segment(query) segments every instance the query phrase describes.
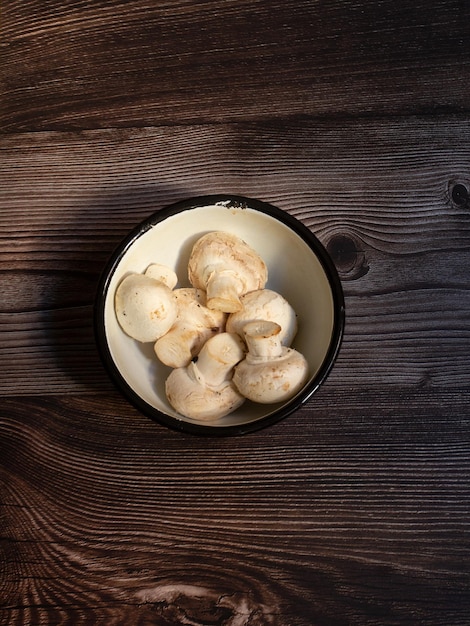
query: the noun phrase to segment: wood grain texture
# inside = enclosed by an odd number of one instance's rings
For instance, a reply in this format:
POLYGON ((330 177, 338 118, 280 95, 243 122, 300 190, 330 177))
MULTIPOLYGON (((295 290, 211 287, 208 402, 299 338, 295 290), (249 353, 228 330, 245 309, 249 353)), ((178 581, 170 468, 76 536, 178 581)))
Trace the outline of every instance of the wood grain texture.
POLYGON ((350 391, 347 403, 337 396, 328 412, 304 409, 270 430, 238 439, 215 440, 181 435, 156 426, 115 396, 7 399, 0 408, 0 433, 3 441, 2 472, 6 487, 3 502, 3 548, 6 556, 1 583, 3 623, 68 623, 261 625, 432 624, 464 626, 468 619, 468 559, 470 555, 468 493, 469 464, 468 409, 466 396, 443 392, 408 393, 406 408, 386 411, 376 407, 395 407, 395 391, 350 391))
POLYGON ((160 125, 178 123, 199 123, 266 119, 274 116, 420 114, 439 112, 468 113, 470 105, 470 6, 462 0, 384 0, 366 3, 361 1, 259 0, 174 0, 167 2, 100 0, 96 2, 48 2, 7 0, 2 7, 2 51, 0 127, 6 132, 160 125))
POLYGON ((470 209, 468 197, 454 199, 456 186, 470 191, 470 124, 456 119, 444 119, 439 125, 422 118, 334 123, 313 121, 84 132, 80 134, 46 133, 19 135, 2 141, 1 242, 0 263, 3 291, 0 313, 2 333, 1 358, 7 365, 0 373, 0 395, 64 393, 109 390, 109 383, 96 354, 91 323, 93 302, 98 276, 115 245, 140 220, 169 203, 193 195, 231 191, 273 202, 304 222, 328 248, 340 272, 346 296, 347 326, 341 353, 330 382, 333 387, 354 386, 367 387, 373 384, 460 388, 469 384, 468 356, 470 349, 469 313, 470 209))
POLYGON ((330 0, 179 0, 5 1, 1 12, 0 129, 0 624, 7 626, 110 625, 203 626, 468 626, 470 613, 470 394, 470 4, 461 0, 330 0), (166 430, 135 410, 113 387, 98 357, 91 324, 97 280, 111 252, 131 227, 168 204, 197 194, 236 193, 272 202, 302 221, 325 245, 338 268, 346 298, 346 330, 338 361, 324 385, 306 405, 281 423, 258 433, 232 438, 202 438, 166 430))

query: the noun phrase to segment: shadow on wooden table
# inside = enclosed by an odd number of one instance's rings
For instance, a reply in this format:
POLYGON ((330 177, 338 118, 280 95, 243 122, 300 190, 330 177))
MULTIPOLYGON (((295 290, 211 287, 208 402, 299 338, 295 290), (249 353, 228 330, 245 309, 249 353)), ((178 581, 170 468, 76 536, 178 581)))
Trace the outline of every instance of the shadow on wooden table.
POLYGON ((152 186, 135 186, 117 189, 116 193, 103 192, 101 196, 82 198, 79 204, 68 208, 63 233, 63 244, 56 260, 47 262, 48 267, 42 274, 43 281, 47 280, 47 290, 38 286, 37 321, 43 344, 43 367, 37 373, 35 384, 39 388, 41 384, 56 392, 63 386, 78 391, 108 391, 110 387, 109 379, 103 368, 96 348, 93 324, 93 312, 99 278, 115 248, 127 234, 145 218, 169 204, 193 194, 185 190, 178 190, 156 184, 152 186))

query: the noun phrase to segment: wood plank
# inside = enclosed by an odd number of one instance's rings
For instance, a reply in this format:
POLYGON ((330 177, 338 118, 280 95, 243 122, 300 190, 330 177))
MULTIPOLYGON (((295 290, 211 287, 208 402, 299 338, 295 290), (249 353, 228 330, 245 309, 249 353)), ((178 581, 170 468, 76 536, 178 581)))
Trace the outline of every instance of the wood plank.
POLYGON ((470 123, 451 118, 440 124, 422 118, 331 123, 308 120, 277 123, 96 131, 80 133, 35 133, 2 138, 0 209, 0 267, 3 294, 0 306, 1 359, 9 365, 0 371, 0 394, 15 395, 20 387, 25 394, 110 390, 109 381, 97 358, 92 331, 92 307, 98 276, 115 245, 140 220, 169 203, 189 196, 229 191, 273 202, 305 223, 329 249, 339 269, 346 295, 347 323, 341 354, 330 380, 331 388, 385 384, 462 387, 469 384, 470 315, 469 258, 470 123))
POLYGON ((108 127, 260 120, 275 116, 421 114, 441 112, 467 113, 470 105, 470 5, 459 0, 414 0, 370 2, 352 1, 312 2, 308 0, 210 0, 165 2, 102 0, 93 3, 26 1, 21 3, 8 1, 2 5, 2 48, 0 128, 7 132, 54 129, 58 130, 108 127))
POLYGON ((72 621, 173 624, 192 619, 192 624, 295 624, 299 626, 379 623, 385 625, 408 623, 410 615, 421 624, 465 625, 470 607, 468 594, 469 522, 468 481, 470 477, 467 396, 444 390, 406 393, 407 405, 397 406, 395 389, 376 387, 372 390, 348 391, 348 401, 333 395, 331 411, 303 409, 269 430, 236 439, 209 439, 174 433, 147 420, 113 394, 93 397, 75 396, 4 399, 0 407, 0 430, 4 484, 2 545, 7 556, 3 571, 1 616, 5 623, 44 623, 72 621))
POLYGON ((347 0, 195 0, 6 1, 2 6, 0 89, 0 624, 141 624, 209 626, 395 626, 411 623, 426 626, 469 626, 470 544, 469 366, 470 340, 470 3, 460 0, 347 0), (346 332, 337 364, 325 383, 303 408, 267 430, 236 438, 203 438, 170 431, 138 412, 115 390, 98 357, 92 329, 93 302, 100 272, 114 247, 136 223, 164 206, 187 196, 229 191, 273 202, 308 226, 329 250, 341 276, 346 298, 346 332))

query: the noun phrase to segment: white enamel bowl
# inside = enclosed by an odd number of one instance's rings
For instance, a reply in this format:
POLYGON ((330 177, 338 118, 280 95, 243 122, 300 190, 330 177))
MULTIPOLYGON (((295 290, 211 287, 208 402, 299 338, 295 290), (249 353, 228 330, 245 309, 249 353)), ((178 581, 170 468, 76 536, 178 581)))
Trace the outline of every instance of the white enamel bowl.
POLYGON ((333 366, 341 343, 344 326, 344 298, 337 272, 326 250, 308 228, 285 211, 264 202, 239 196, 219 195, 188 199, 156 212, 132 231, 116 249, 102 275, 97 294, 94 316, 96 341, 103 361, 112 379, 130 402, 146 415, 171 428, 202 435, 236 435, 258 430, 285 418, 312 397, 333 366), (215 230, 230 232, 245 240, 265 260, 269 275, 266 287, 282 294, 298 314, 298 332, 292 346, 305 356, 309 364, 310 378, 302 390, 287 402, 274 405, 255 404, 247 401, 233 413, 213 423, 201 422, 185 418, 174 411, 166 399, 164 385, 170 369, 158 362, 151 344, 140 344, 126 335, 119 326, 114 312, 114 295, 119 282, 128 272, 143 272, 150 263, 160 263, 172 267, 179 277, 178 287, 188 286, 187 265, 192 246, 203 234, 215 230))

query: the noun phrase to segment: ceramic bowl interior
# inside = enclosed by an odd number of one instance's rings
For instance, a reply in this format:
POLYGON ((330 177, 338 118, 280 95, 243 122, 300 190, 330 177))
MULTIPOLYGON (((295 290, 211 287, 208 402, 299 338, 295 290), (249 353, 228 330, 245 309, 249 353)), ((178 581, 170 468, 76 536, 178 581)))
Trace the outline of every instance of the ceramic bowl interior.
POLYGON ((95 309, 95 327, 98 346, 104 362, 112 378, 128 399, 144 413, 170 427, 194 433, 223 435, 247 433, 269 425, 287 416, 310 398, 330 371, 340 346, 344 323, 344 301, 339 279, 327 252, 307 227, 284 211, 266 203, 237 196, 208 196, 180 202, 155 213, 131 232, 116 250, 102 276, 95 309), (242 238, 262 257, 268 268, 268 288, 279 292, 290 302, 298 316, 298 330, 293 346, 307 358, 311 375, 304 388, 290 401, 273 405, 255 404, 247 401, 233 413, 212 423, 188 419, 176 413, 166 399, 164 385, 170 370, 156 359, 152 344, 141 344, 126 335, 118 324, 114 308, 115 291, 121 280, 130 272, 143 272, 152 263, 161 263, 174 268, 179 278, 178 287, 190 286, 187 277, 187 268, 190 252, 197 239, 207 232, 216 230, 230 232, 242 238))

